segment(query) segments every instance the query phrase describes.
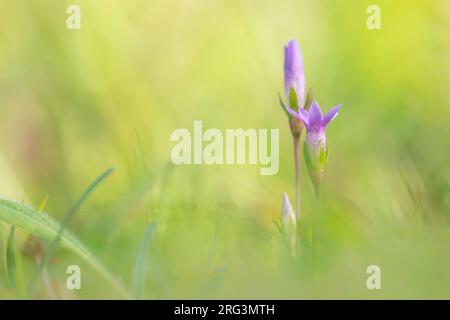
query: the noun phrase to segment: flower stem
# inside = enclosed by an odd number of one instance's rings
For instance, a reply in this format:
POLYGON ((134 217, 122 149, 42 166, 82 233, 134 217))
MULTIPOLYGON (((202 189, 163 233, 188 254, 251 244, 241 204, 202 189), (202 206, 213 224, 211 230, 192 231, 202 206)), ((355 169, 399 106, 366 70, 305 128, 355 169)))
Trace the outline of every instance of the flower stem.
POLYGON ((317 258, 318 244, 318 234, 317 230, 320 208, 320 184, 318 183, 314 183, 315 199, 314 211, 314 215, 312 219, 312 248, 313 256, 314 264, 317 258))
POLYGON ((300 194, 301 194, 300 187, 300 137, 295 137, 294 135, 293 141, 294 153, 295 174, 295 178, 296 200, 296 215, 298 221, 300 217, 300 201, 301 203, 300 194))
POLYGON ((320 187, 319 183, 315 184, 314 185, 315 196, 316 204, 320 203, 319 202, 320 194, 320 187))

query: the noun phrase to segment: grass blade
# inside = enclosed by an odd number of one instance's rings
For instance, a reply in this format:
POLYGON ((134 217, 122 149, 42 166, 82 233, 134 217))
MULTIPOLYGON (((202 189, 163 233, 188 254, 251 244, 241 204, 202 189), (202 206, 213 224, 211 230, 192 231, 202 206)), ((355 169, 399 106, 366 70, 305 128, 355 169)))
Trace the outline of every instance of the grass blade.
POLYGON ((65 227, 70 219, 80 206, 85 199, 98 183, 106 177, 112 171, 108 170, 96 179, 86 190, 74 206, 66 216, 62 225, 58 223, 50 217, 45 212, 39 212, 27 205, 3 199, 0 199, 0 220, 4 221, 21 228, 32 234, 50 241, 57 239, 63 246, 78 255, 94 268, 98 272, 121 293, 121 295, 127 298, 129 297, 129 293, 121 284, 97 258, 71 233, 65 227))
MULTIPOLYGON (((55 238, 51 242, 48 247, 39 265, 37 273, 34 279, 31 284, 31 292, 33 296, 37 288, 38 281, 41 277, 41 275, 57 248, 60 242, 62 234, 67 228, 71 220, 86 199, 93 190, 108 176, 112 173, 113 169, 110 168, 101 174, 88 186, 74 205, 68 212, 65 217, 55 238)), ((38 211, 41 212, 42 210, 42 203, 38 211)))
POLYGON ((148 254, 150 246, 157 228, 157 222, 152 222, 154 223, 149 224, 145 231, 140 244, 137 255, 133 270, 132 281, 132 289, 134 296, 139 298, 143 298, 144 294, 144 288, 146 275, 148 254))

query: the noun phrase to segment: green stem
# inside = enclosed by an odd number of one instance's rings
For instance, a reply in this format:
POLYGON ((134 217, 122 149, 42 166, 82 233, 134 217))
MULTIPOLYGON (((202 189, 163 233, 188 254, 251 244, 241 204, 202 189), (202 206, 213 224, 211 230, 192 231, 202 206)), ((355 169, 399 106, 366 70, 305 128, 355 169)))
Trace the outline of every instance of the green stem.
POLYGON ((314 186, 315 196, 314 215, 312 219, 312 246, 313 256, 314 262, 316 259, 317 253, 318 239, 319 241, 317 234, 318 217, 320 210, 319 205, 320 207, 320 184, 315 182, 314 186))
POLYGON ((315 184, 314 185, 315 196, 316 204, 320 203, 319 202, 320 194, 320 187, 319 183, 315 184))
POLYGON ((296 200, 296 215, 298 221, 300 217, 300 204, 301 200, 300 193, 301 195, 300 184, 300 137, 294 137, 293 140, 294 154, 295 174, 295 178, 296 200))

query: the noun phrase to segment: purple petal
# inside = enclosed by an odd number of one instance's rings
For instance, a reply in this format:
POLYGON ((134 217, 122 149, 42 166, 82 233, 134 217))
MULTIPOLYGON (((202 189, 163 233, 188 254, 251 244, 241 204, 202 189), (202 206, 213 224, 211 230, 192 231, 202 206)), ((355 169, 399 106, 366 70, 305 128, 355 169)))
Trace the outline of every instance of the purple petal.
POLYGON ((299 114, 303 119, 304 120, 300 119, 298 120, 301 120, 303 122, 306 127, 308 127, 308 111, 302 108, 299 108, 299 114))
POLYGON ((332 120, 337 116, 342 104, 339 104, 329 110, 323 118, 322 123, 322 127, 324 127, 325 128, 331 120, 332 120))
POLYGON ((300 108, 298 113, 291 109, 292 108, 287 107, 288 112, 293 116, 299 120, 307 127, 308 127, 308 119, 307 112, 303 109, 300 108))
POLYGON ((322 113, 320 108, 316 101, 314 100, 308 112, 308 122, 309 128, 317 130, 321 128, 322 124, 322 113))
POLYGON ((290 40, 285 47, 284 77, 285 83, 285 87, 286 97, 289 102, 290 96, 291 86, 297 94, 298 104, 301 108, 303 106, 305 97, 305 86, 304 69, 299 44, 294 40, 290 40))

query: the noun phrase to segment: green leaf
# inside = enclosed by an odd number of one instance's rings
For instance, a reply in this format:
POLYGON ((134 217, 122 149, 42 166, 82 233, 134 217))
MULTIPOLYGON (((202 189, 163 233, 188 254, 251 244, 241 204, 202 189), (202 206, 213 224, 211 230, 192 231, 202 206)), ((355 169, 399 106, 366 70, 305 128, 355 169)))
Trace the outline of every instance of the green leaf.
POLYGON ((308 110, 310 107, 312 103, 314 98, 313 95, 312 88, 309 88, 309 91, 308 89, 305 101, 304 109, 308 110))
POLYGON ((284 234, 284 233, 281 223, 280 223, 277 221, 272 221, 278 231, 281 236, 284 234))
POLYGON ((139 298, 143 298, 144 294, 144 289, 147 267, 148 254, 158 223, 154 222, 149 224, 145 231, 140 244, 137 255, 133 270, 132 281, 132 290, 135 296, 139 298))
POLYGON ((292 110, 298 111, 299 106, 298 105, 298 100, 297 95, 294 89, 291 86, 289 97, 289 104, 292 110))
POLYGON ((278 92, 279 102, 280 104, 287 116, 289 119, 291 116, 291 115, 288 110, 288 108, 283 102, 280 94, 278 92))
POLYGON ((281 224, 282 223, 280 223, 276 221, 272 221, 276 228, 278 232, 277 234, 277 238, 283 246, 287 251, 290 251, 290 249, 288 244, 286 240, 286 233, 281 224))
POLYGON ((309 171, 313 170, 313 165, 311 157, 311 154, 308 145, 305 143, 304 142, 303 148, 303 152, 306 165, 309 171))
POLYGON ((128 298, 129 294, 125 288, 121 285, 104 265, 70 232, 50 217, 45 212, 39 212, 27 205, 3 199, 0 198, 0 220, 16 226, 32 234, 50 241, 54 241, 59 236, 62 245, 82 258, 96 270, 124 296, 128 298))
POLYGON ((321 167, 325 167, 328 161, 328 147, 324 146, 326 147, 320 149, 319 162, 319 163, 321 167))

